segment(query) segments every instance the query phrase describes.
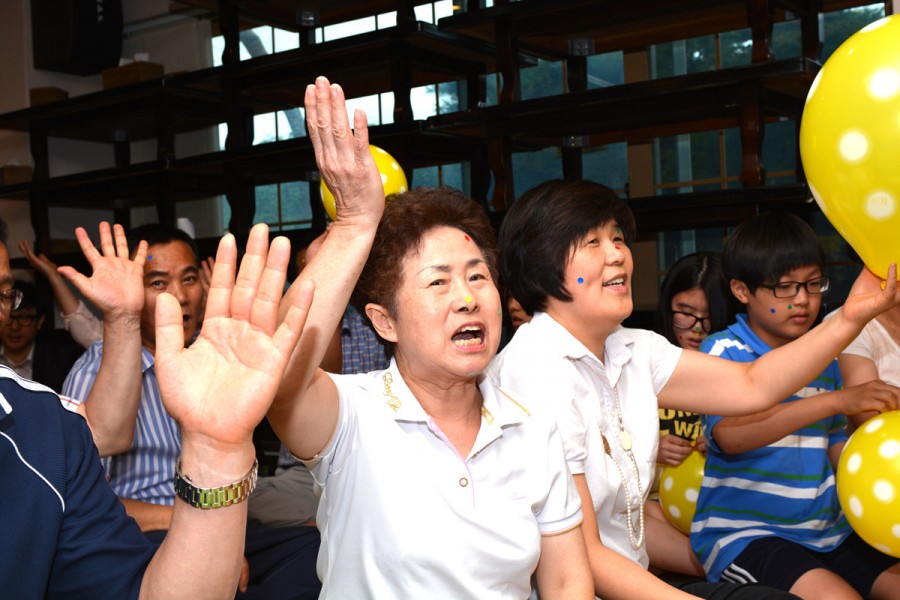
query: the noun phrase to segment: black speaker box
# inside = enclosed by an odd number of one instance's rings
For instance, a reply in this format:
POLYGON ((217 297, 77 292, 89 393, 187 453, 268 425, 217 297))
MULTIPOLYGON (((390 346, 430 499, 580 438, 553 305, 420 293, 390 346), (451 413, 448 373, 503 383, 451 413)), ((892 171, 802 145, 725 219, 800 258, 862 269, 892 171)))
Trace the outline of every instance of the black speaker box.
POLYGON ((121 0, 31 0, 31 12, 34 64, 35 68, 84 76, 96 74, 106 68, 117 66, 121 54, 123 31, 123 17, 121 0))

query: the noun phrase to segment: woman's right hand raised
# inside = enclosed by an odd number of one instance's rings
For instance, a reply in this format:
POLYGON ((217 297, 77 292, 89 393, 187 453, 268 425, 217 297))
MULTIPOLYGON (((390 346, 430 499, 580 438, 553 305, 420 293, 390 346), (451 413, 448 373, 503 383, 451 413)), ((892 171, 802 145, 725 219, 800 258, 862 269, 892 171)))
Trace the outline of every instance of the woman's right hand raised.
POLYGON ((305 102, 307 127, 321 174, 335 198, 336 214, 336 226, 345 224, 377 226, 384 207, 384 191, 380 173, 370 153, 366 115, 362 110, 355 110, 351 130, 343 91, 339 85, 330 83, 327 78, 319 76, 315 83, 306 87, 305 102))

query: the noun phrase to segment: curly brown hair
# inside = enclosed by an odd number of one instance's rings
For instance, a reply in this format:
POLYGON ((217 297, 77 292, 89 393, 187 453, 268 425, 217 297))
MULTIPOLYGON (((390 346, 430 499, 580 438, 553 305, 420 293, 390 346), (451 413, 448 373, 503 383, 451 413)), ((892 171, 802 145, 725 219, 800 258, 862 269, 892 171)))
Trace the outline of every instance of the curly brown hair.
MULTIPOLYGON (((365 312, 365 304, 372 303, 384 306, 391 315, 396 314, 396 292, 401 281, 404 260, 410 253, 418 249, 425 234, 435 228, 446 226, 458 229, 471 238, 483 254, 487 266, 496 286, 498 281, 499 251, 494 230, 485 211, 479 204, 453 188, 425 188, 421 187, 389 198, 379 225, 371 251, 352 295, 351 302, 371 327, 365 312)), ((392 343, 382 339, 391 354, 394 348, 392 343)))

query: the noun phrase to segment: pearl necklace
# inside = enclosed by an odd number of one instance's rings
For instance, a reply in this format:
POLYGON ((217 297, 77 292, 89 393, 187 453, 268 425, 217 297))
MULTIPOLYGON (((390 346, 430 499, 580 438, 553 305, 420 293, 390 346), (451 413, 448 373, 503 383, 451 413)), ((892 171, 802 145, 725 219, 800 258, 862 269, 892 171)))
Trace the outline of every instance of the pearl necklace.
POLYGON ((615 459, 612 454, 610 446, 605 436, 601 433, 605 452, 610 457, 618 472, 625 492, 626 504, 627 531, 632 547, 637 550, 643 546, 645 531, 643 503, 644 494, 640 478, 638 466, 632 451, 632 441, 630 433, 625 429, 619 398, 616 386, 612 386, 615 401, 616 415, 619 427, 619 438, 620 444, 630 460, 638 491, 640 503, 638 510, 638 525, 636 530, 633 517, 632 498, 629 483, 626 479, 624 470, 615 459))

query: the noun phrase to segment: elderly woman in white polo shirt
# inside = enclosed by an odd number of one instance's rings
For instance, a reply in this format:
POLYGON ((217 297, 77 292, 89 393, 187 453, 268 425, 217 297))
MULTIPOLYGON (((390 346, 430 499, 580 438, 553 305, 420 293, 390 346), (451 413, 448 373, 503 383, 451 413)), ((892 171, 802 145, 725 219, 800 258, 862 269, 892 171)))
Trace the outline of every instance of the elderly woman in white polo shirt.
POLYGON ((501 300, 495 284, 498 255, 492 229, 482 208, 453 190, 417 190, 398 196, 384 211, 381 178, 369 153, 365 115, 357 110, 351 133, 341 89, 321 77, 306 92, 307 121, 319 166, 337 199, 338 216, 319 252, 284 298, 285 305, 297 294, 315 294, 306 329, 268 417, 283 443, 309 466, 322 492, 316 521, 323 535, 317 570, 323 582, 322 598, 528 598, 534 578, 542 598, 594 598, 580 523, 582 518, 578 494, 571 481, 554 421, 533 410, 530 401, 489 384, 480 376, 496 352, 501 336, 501 300), (382 372, 345 376, 330 375, 316 368, 358 278, 353 300, 394 354, 389 368, 382 372))

